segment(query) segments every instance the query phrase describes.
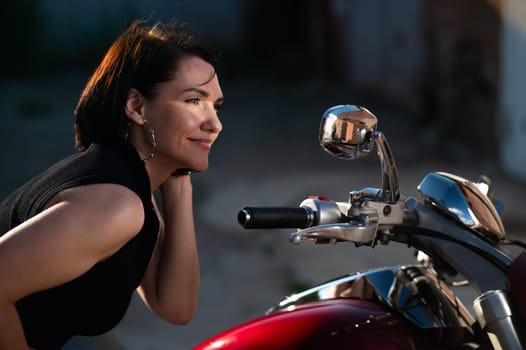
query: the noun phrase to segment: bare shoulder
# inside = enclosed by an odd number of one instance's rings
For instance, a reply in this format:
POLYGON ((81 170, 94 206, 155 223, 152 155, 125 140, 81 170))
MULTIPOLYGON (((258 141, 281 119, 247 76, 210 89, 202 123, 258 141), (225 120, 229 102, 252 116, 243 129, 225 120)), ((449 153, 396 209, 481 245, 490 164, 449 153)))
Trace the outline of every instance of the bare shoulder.
POLYGON ((64 190, 60 194, 60 199, 63 201, 83 201, 95 203, 105 202, 112 205, 137 206, 142 210, 142 203, 138 195, 130 189, 127 188, 121 185, 108 183, 101 183, 99 184, 94 184, 76 187, 64 190))
POLYGON ((46 210, 51 212, 55 210, 60 211, 58 226, 64 228, 63 232, 69 232, 64 239, 74 244, 73 248, 89 254, 91 252, 93 258, 97 260, 104 259, 116 252, 122 246, 138 234, 144 223, 144 208, 141 200, 138 195, 131 190, 123 186, 115 184, 102 183, 76 187, 62 191, 58 196, 58 202, 46 210))
POLYGON ((122 186, 113 184, 98 184, 74 188, 62 192, 40 213, 4 234, 0 239, 0 259, 3 267, 0 271, 0 299, 2 296, 15 300, 32 292, 52 287, 70 280, 82 274, 98 262, 112 255, 138 233, 143 225, 144 213, 141 199, 132 191, 122 186))
POLYGON ((111 230, 114 232, 122 232, 126 235, 138 233, 143 224, 144 218, 144 210, 142 202, 138 195, 131 190, 123 186, 115 184, 93 184, 74 188, 63 191, 60 195, 60 203, 70 206, 72 210, 78 212, 78 219, 82 220, 93 228, 97 227, 103 230, 111 230))

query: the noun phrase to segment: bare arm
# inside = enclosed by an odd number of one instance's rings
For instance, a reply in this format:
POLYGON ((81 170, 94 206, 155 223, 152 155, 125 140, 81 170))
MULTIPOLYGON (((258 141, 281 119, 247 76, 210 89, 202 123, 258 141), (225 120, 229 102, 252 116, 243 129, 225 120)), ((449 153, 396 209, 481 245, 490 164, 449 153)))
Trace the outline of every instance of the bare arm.
POLYGON ((144 219, 141 200, 132 192, 120 185, 101 184, 81 187, 65 191, 58 202, 0 237, 0 304, 0 349, 27 349, 18 313, 15 308, 15 303, 20 299, 32 293, 59 285, 78 277, 96 263, 112 254, 116 251, 139 231, 144 219))
POLYGON ((26 342, 22 327, 14 302, 4 301, 0 305, 0 349, 4 350, 13 349, 29 349, 29 348, 26 342))
POLYGON ((170 177, 161 187, 163 199, 165 216, 165 226, 161 230, 155 252, 139 291, 140 294, 149 306, 161 317, 169 322, 176 324, 184 324, 190 321, 197 305, 200 276, 193 217, 192 200, 192 187, 189 175, 188 176, 170 177))

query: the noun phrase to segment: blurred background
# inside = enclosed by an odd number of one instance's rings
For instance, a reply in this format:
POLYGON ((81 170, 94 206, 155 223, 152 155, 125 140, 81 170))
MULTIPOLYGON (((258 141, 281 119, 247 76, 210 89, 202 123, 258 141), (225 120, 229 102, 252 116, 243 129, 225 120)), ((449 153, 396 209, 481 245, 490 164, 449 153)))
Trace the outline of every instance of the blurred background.
POLYGON ((510 233, 519 235, 524 223, 526 184, 526 99, 523 95, 526 72, 526 3, 522 0, 226 0, 101 0, 79 1, 57 0, 3 0, 0 4, 0 26, 3 40, 0 58, 0 150, 3 162, 0 186, 0 198, 55 161, 75 151, 73 145, 73 111, 84 85, 111 43, 135 18, 186 23, 214 43, 222 51, 219 72, 226 103, 220 114, 225 128, 212 154, 210 171, 193 176, 203 281, 200 305, 195 320, 185 327, 172 327, 155 318, 136 299, 122 324, 109 334, 94 338, 75 338, 67 347, 71 349, 187 349, 219 331, 259 315, 285 295, 301 287, 373 265, 413 259, 394 248, 380 248, 382 259, 372 257, 371 251, 340 247, 289 247, 286 233, 246 233, 235 224, 236 211, 247 205, 296 205, 309 194, 324 194, 345 201, 349 190, 380 185, 379 161, 373 157, 349 163, 329 157, 317 144, 318 125, 324 110, 333 105, 347 103, 367 106, 379 119, 379 129, 387 135, 399 166, 402 192, 414 196, 418 182, 428 171, 445 170, 471 179, 483 173, 493 178, 495 191, 505 202, 503 221, 510 233))

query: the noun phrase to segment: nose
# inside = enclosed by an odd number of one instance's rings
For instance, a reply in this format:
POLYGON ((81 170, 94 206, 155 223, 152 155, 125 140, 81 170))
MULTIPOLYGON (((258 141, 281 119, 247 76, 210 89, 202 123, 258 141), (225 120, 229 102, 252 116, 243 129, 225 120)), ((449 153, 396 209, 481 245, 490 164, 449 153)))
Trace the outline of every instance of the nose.
POLYGON ((221 132, 223 127, 218 115, 216 108, 212 108, 208 116, 203 124, 203 128, 208 131, 212 133, 217 133, 217 134, 221 132))
POLYGON ((218 134, 222 131, 223 127, 221 122, 217 114, 218 113, 215 113, 215 117, 213 123, 213 129, 212 131, 218 134))
POLYGON ((202 126, 203 130, 205 130, 211 133, 219 134, 223 129, 223 125, 219 119, 217 112, 214 107, 210 112, 207 117, 203 122, 202 126))

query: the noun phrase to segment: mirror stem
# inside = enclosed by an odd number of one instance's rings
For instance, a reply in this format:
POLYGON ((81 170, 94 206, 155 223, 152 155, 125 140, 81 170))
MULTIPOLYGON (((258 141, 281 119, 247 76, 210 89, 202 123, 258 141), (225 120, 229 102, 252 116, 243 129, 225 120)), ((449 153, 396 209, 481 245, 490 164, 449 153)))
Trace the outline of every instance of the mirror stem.
POLYGON ((400 196, 398 171, 395 162, 394 157, 389 146, 386 138, 383 133, 375 131, 371 134, 377 147, 378 155, 380 159, 382 172, 382 201, 393 204, 398 202, 400 196))

